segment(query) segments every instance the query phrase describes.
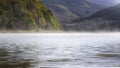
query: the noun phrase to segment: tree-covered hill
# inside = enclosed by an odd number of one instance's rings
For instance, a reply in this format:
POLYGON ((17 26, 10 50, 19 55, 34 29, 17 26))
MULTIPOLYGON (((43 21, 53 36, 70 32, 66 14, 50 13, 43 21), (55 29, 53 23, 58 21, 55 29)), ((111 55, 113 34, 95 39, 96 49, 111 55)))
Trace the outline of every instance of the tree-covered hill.
POLYGON ((40 0, 0 0, 0 29, 4 29, 6 30, 11 29, 18 30, 16 29, 24 30, 39 29, 59 29, 59 24, 57 20, 53 15, 51 11, 47 9, 46 8, 42 3, 40 0))

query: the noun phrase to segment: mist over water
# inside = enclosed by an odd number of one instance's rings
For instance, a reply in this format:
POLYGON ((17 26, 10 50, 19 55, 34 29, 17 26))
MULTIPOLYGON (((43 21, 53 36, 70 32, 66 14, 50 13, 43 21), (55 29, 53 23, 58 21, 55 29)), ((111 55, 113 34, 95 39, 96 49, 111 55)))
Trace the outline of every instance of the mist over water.
POLYGON ((120 33, 41 33, 39 34, 35 33, 29 34, 25 33, 23 34, 0 34, 0 67, 5 68, 9 67, 18 68, 30 68, 49 67, 55 67, 64 68, 68 66, 70 68, 79 68, 80 66, 85 67, 119 67, 120 65, 120 41, 119 43, 120 37, 120 33))

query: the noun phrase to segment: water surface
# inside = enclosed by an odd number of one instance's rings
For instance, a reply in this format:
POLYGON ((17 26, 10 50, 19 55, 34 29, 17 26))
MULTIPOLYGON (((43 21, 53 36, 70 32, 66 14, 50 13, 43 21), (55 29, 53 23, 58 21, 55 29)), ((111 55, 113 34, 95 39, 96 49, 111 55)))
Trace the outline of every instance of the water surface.
POLYGON ((0 34, 0 67, 3 68, 34 68, 47 67, 51 68, 55 67, 64 68, 68 67, 70 68, 89 67, 119 67, 120 65, 120 34, 118 33, 112 33, 114 34, 108 33, 96 33, 98 34, 92 33, 88 33, 90 34, 84 33, 66 33, 68 34, 62 33, 46 33, 42 33, 40 34, 0 34))

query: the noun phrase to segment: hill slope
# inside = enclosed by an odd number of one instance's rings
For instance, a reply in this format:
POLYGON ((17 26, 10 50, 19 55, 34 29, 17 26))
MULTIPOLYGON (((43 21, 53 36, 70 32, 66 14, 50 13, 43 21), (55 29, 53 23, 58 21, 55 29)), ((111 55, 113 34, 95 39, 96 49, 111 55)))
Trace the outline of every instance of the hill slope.
POLYGON ((52 10, 54 14, 59 20, 59 21, 63 23, 64 22, 70 22, 72 20, 78 19, 80 16, 80 18, 85 17, 92 14, 101 9, 102 8, 98 6, 85 0, 43 0, 44 4, 50 9, 52 10))
POLYGON ((41 1, 37 0, 0 0, 0 29, 16 29, 14 30, 19 29, 25 30, 36 29, 57 29, 59 28, 59 24, 55 18, 52 14, 50 10, 46 9, 44 5, 43 5, 41 1))
POLYGON ((69 8, 66 7, 66 3, 62 0, 43 0, 44 4, 50 9, 51 9, 54 14, 58 19, 61 23, 68 22, 72 21, 71 20, 77 19, 80 17, 78 16, 72 12, 69 8))

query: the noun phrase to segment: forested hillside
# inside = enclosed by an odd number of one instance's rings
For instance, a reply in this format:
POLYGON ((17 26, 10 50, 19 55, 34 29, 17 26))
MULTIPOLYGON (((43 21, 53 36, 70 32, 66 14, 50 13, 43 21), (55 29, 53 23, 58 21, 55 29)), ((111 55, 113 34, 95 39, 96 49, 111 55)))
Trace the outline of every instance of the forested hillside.
POLYGON ((59 29, 59 24, 57 20, 53 15, 51 11, 47 9, 46 8, 42 3, 40 0, 0 0, 0 29, 9 30, 13 29, 16 30, 21 29, 19 30, 24 30, 39 29, 59 29))

